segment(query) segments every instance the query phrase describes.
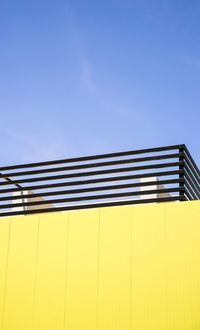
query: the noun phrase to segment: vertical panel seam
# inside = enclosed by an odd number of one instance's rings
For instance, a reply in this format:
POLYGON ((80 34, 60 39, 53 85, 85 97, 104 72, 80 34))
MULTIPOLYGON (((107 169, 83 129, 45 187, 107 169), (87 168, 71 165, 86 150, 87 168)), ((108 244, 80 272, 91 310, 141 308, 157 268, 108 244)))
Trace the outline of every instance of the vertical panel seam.
POLYGON ((133 323, 132 316, 133 299, 132 294, 133 294, 132 290, 133 288, 132 278, 133 274, 132 264, 133 252, 132 253, 133 244, 132 233, 133 235, 132 228, 133 211, 133 208, 131 208, 130 217, 130 329, 132 330, 133 323))
POLYGON ((168 291, 167 278, 167 214, 166 207, 164 207, 164 246, 165 256, 164 260, 165 274, 165 317, 166 327, 164 328, 168 329, 168 296, 167 289, 168 291))
POLYGON ((96 314, 96 321, 97 329, 99 329, 99 281, 100 273, 99 275, 100 269, 100 209, 99 207, 98 214, 98 234, 97 251, 97 297, 96 314))
POLYGON ((64 291, 65 289, 64 298, 64 314, 63 325, 63 329, 67 328, 66 327, 66 318, 67 314, 66 309, 67 303, 67 299, 68 283, 68 270, 69 254, 69 222, 70 214, 68 214, 67 217, 67 227, 66 244, 66 256, 65 273, 65 282, 64 291))
POLYGON ((36 244, 36 248, 35 263, 35 271, 34 278, 33 295, 33 317, 32 321, 33 325, 33 329, 35 328, 35 324, 36 302, 36 288, 37 284, 38 270, 38 265, 39 249, 39 241, 40 225, 40 216, 38 216, 37 234, 36 244))
POLYGON ((2 315, 1 326, 1 330, 3 330, 4 324, 5 305, 6 295, 7 283, 8 267, 9 258, 10 246, 11 229, 11 219, 10 217, 9 223, 8 240, 7 248, 6 263, 5 274, 5 278, 3 294, 3 298, 2 315))

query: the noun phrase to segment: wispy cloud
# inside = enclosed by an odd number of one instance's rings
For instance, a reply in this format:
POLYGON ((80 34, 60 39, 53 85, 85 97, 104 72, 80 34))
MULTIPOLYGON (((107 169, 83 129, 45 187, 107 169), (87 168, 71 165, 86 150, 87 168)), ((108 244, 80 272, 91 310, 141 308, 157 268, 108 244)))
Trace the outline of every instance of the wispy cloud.
POLYGON ((81 54, 81 79, 84 85, 88 90, 89 92, 94 93, 95 91, 94 75, 94 71, 92 68, 91 62, 89 60, 88 56, 84 55, 86 54, 81 54))
POLYGON ((88 46, 84 32, 84 27, 79 25, 81 24, 80 23, 77 16, 75 12, 71 9, 69 20, 69 28, 70 32, 71 42, 75 55, 76 59, 77 57, 79 62, 78 64, 80 69, 80 81, 83 85, 90 93, 94 93, 96 89, 94 78, 95 74, 94 69, 94 64, 91 58, 90 51, 89 53, 88 46))

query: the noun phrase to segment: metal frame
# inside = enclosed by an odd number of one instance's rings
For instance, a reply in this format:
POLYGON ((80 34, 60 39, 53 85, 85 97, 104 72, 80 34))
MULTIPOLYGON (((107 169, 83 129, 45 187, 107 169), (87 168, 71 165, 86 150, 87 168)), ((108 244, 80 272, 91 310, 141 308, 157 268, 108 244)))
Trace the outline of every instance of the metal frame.
POLYGON ((200 172, 186 146, 183 144, 156 148, 136 150, 114 153, 97 155, 27 164, 7 166, 0 167, 0 216, 6 216, 80 209, 100 207, 146 203, 154 203, 170 201, 177 201, 196 200, 200 199, 200 172), (19 192, 21 195, 14 195, 19 192), (48 198, 54 196, 51 200, 48 198))

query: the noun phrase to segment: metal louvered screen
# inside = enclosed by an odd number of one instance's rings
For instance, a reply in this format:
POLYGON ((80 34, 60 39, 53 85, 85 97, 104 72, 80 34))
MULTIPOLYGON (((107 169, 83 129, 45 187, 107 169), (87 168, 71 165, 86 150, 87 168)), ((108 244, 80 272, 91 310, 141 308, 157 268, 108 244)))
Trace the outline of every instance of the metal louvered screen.
POLYGON ((123 205, 145 203, 154 203, 170 201, 177 201, 196 200, 200 199, 200 172, 198 168, 185 145, 171 146, 106 154, 35 163, 0 167, 0 216, 5 216, 77 209, 123 205))

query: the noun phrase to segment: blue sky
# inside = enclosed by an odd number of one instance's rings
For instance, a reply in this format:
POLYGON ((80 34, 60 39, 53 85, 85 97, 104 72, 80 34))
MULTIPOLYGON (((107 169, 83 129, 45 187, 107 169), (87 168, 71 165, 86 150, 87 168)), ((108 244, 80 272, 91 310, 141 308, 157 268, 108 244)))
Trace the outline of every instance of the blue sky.
POLYGON ((199 132, 200 116, 200 0, 103 0, 99 1, 79 0, 68 1, 58 0, 2 0, 0 6, 0 130, 1 164, 28 162, 90 154, 183 143, 187 144, 196 161, 200 164, 199 132))

